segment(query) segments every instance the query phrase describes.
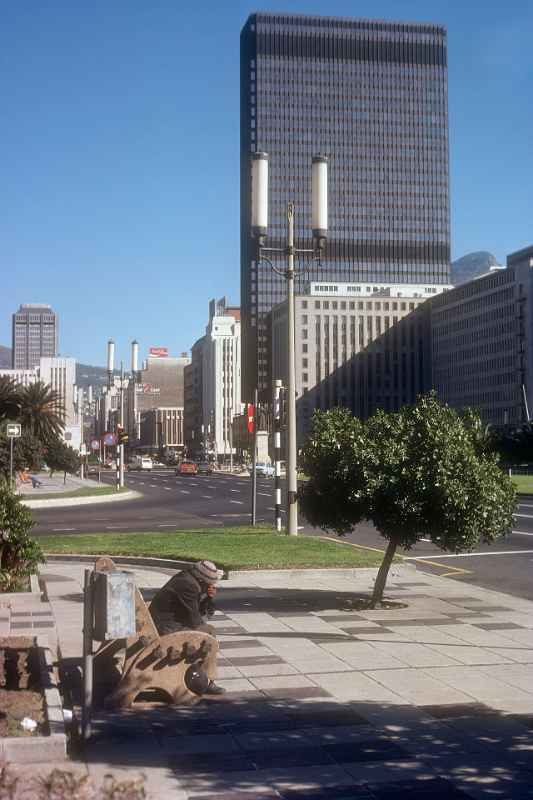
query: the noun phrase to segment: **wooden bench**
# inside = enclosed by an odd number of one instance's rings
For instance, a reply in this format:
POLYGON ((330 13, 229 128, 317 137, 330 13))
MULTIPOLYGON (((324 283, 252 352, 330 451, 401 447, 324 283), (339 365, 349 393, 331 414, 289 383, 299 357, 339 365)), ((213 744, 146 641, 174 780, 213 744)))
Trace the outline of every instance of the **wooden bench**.
MULTIPOLYGON (((216 678, 216 660, 219 647, 216 639, 203 631, 185 630, 163 635, 159 634, 140 591, 135 589, 136 635, 126 639, 114 639, 103 642, 94 657, 94 680, 97 691, 102 695, 106 708, 129 708, 140 693, 148 693, 173 704, 195 704, 202 697, 189 689, 186 682, 190 673, 190 667, 202 670, 210 681, 216 678)), ((117 569, 111 558, 103 557, 96 560, 95 569, 101 571, 113 571, 117 569)))

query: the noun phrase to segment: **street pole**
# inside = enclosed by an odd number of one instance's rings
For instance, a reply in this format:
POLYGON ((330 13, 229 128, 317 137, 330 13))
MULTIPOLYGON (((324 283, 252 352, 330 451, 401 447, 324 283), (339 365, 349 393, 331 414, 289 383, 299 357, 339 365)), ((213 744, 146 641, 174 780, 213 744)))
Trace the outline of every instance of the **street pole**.
POLYGON ((295 317, 294 294, 294 207, 293 203, 289 203, 287 209, 288 231, 288 245, 287 249, 288 257, 287 282, 288 330, 288 396, 287 401, 288 409, 288 427, 287 492, 287 533, 294 536, 298 534, 297 479, 296 411, 295 364, 295 317))
MULTIPOLYGON (((120 422, 121 430, 124 430, 124 370, 123 361, 121 361, 120 395, 120 422)), ((119 489, 124 488, 124 445, 122 442, 119 446, 119 489)))
POLYGON ((13 468, 13 436, 11 436, 10 439, 10 485, 12 491, 14 489, 13 468))
POLYGON ((275 380, 273 390, 273 406, 274 428, 274 451, 275 473, 275 521, 276 529, 279 533, 282 527, 281 510, 281 404, 282 380, 275 380))
POLYGON ((257 486, 257 474, 256 470, 257 448, 257 414, 258 390, 255 388, 254 395, 253 440, 252 465, 252 502, 251 523, 254 527, 256 523, 256 508, 257 486))
POLYGON ((229 420, 229 434, 230 456, 230 472, 233 473, 233 432, 232 428, 233 418, 233 407, 231 406, 229 410, 230 411, 229 420))

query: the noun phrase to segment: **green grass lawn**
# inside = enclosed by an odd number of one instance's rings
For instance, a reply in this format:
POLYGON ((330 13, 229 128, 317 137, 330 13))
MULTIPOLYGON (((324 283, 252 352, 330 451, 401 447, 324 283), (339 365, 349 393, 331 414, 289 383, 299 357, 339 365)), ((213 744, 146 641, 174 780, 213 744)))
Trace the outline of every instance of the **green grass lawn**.
POLYGON ((533 493, 533 475, 512 475, 511 477, 517 491, 525 493, 533 493))
POLYGON ((129 533, 101 533, 70 535, 44 535, 37 538, 46 553, 60 554, 65 553, 146 556, 187 560, 196 560, 208 558, 224 569, 263 569, 325 567, 375 567, 380 564, 383 556, 381 552, 354 546, 346 543, 305 536, 291 537, 274 532, 272 528, 245 527, 179 531, 166 533, 157 532, 129 533))
MULTIPOLYGON (((35 494, 27 495, 22 495, 23 499, 58 499, 80 497, 97 496, 102 495, 117 494, 117 490, 116 487, 107 485, 96 487, 82 487, 73 490, 62 492, 45 492, 41 494, 37 490, 35 494)), ((127 487, 119 490, 121 492, 128 491, 127 487)))

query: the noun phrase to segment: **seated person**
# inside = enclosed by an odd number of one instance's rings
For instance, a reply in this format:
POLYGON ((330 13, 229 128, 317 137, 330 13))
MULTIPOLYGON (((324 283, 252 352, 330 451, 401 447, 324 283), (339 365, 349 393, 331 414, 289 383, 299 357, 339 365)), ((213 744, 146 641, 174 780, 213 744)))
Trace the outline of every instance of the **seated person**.
MULTIPOLYGON (((182 630, 197 630, 216 636, 215 628, 205 622, 205 617, 214 615, 213 599, 217 591, 216 583, 220 577, 216 567, 211 561, 204 560, 195 563, 188 568, 176 574, 157 592, 150 605, 150 613, 159 634, 163 635, 182 630)), ((211 681, 205 693, 213 695, 223 694, 225 690, 211 681)))

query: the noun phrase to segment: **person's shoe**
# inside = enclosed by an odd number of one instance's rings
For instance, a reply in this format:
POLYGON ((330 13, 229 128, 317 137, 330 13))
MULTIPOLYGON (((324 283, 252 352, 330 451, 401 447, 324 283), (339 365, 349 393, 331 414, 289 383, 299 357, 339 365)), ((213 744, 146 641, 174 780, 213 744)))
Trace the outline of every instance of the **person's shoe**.
POLYGON ((222 695, 226 693, 226 689, 216 684, 212 681, 210 681, 207 688, 205 692, 206 695, 217 696, 222 695))

